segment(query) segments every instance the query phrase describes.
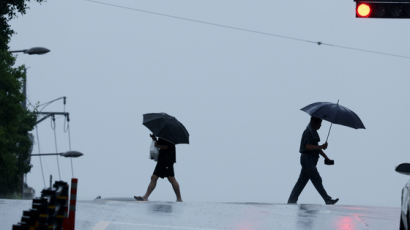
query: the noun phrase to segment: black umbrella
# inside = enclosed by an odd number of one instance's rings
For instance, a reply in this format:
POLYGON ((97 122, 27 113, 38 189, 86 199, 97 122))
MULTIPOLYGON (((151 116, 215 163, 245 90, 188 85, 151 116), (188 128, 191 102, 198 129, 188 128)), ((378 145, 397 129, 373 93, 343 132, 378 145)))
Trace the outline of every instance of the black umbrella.
POLYGON ((330 132, 333 123, 342 125, 357 129, 366 129, 359 117, 351 110, 339 104, 339 102, 335 103, 327 102, 316 102, 305 107, 301 109, 303 111, 311 115, 311 116, 320 118, 327 121, 332 122, 327 136, 326 141, 327 142, 330 132))
POLYGON ((189 144, 189 134, 187 130, 182 123, 179 122, 176 118, 165 113, 149 113, 143 115, 143 125, 147 127, 155 136, 162 138, 175 144, 180 144, 184 143, 189 144))

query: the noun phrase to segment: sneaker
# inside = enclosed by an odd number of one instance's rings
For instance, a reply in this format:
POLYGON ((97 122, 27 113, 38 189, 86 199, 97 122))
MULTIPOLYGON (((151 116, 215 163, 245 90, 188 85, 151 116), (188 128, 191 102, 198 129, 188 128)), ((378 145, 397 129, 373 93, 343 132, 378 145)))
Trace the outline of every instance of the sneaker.
POLYGON ((339 198, 334 199, 330 198, 330 199, 325 201, 326 205, 332 205, 336 204, 339 200, 339 198))

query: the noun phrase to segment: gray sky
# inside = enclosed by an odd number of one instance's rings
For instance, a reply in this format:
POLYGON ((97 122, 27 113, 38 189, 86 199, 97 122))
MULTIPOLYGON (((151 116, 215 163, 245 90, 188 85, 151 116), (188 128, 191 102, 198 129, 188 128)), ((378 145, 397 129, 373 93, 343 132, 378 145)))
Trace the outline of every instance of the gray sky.
MULTIPOLYGON (((367 130, 357 130, 335 125, 330 137, 327 153, 336 163, 334 167, 324 166, 321 158, 318 167, 330 196, 341 198, 340 204, 399 206, 401 189, 408 177, 394 173, 394 167, 399 163, 408 161, 408 133, 410 129, 409 68, 410 60, 309 44, 189 22, 99 5, 81 0, 65 1, 49 1, 40 5, 34 2, 26 14, 11 22, 16 33, 10 45, 13 50, 43 45, 51 50, 49 54, 41 56, 18 55, 18 63, 28 65, 28 95, 31 102, 45 102, 61 96, 68 96, 67 110, 71 115, 72 148, 85 153, 84 157, 74 160, 75 176, 79 178, 79 199, 92 199, 98 195, 127 197, 144 194, 155 165, 148 157, 150 141, 148 129, 141 125, 143 114, 149 112, 166 112, 177 117, 190 131, 192 144, 177 146, 176 177, 180 183, 184 201, 248 201, 284 203, 297 179, 300 169, 298 149, 301 135, 310 117, 299 109, 308 104, 318 101, 337 101, 355 111, 362 118, 367 130)), ((119 5, 312 40, 406 55, 410 55, 409 20, 355 19, 354 1, 244 1, 130 0, 107 1, 119 5)), ((55 152, 54 137, 49 120, 39 126, 41 152, 55 152)), ((175 200, 174 194, 167 180, 161 180, 150 200, 175 200)), ((43 186, 39 158, 32 158, 33 167, 27 182, 39 192, 43 186)), ((324 203, 310 182, 299 199, 303 203, 324 203)), ((64 151, 68 149, 67 133, 63 132, 63 122, 60 118, 57 122, 58 150, 64 151)), ((56 158, 42 158, 47 182, 49 173, 57 179, 56 158)), ((60 158, 63 179, 68 181, 71 176, 69 160, 60 158)), ((319 133, 324 140, 330 123, 324 122, 319 133)), ((48 111, 61 111, 63 106, 59 103, 48 107, 48 111)))

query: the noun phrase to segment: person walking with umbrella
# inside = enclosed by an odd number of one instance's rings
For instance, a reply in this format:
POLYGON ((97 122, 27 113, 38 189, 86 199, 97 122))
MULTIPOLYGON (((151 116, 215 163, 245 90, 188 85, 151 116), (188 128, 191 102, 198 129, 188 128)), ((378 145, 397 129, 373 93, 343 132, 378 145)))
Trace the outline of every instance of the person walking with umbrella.
POLYGON ((134 198, 139 201, 147 201, 150 195, 156 187, 157 182, 159 178, 164 178, 166 177, 171 184, 174 190, 178 202, 182 202, 182 199, 180 191, 180 187, 175 177, 173 164, 176 163, 176 153, 174 144, 161 138, 157 138, 151 133, 151 137, 155 143, 155 146, 159 149, 159 153, 158 160, 146 192, 144 196, 135 196, 134 198))
POLYGON ((327 148, 328 144, 327 142, 319 146, 320 138, 317 132, 321 126, 322 119, 315 117, 311 117, 309 124, 303 133, 301 140, 300 148, 299 152, 301 153, 300 161, 302 168, 298 179, 292 191, 288 200, 288 204, 293 204, 297 202, 299 196, 310 179, 314 186, 324 200, 326 204, 334 204, 340 199, 332 199, 327 193, 322 183, 322 179, 318 171, 316 166, 320 155, 325 158, 325 163, 329 165, 335 164, 333 163, 335 162, 327 157, 323 150, 327 148))
POLYGON ((166 177, 171 184, 176 196, 177 202, 182 202, 182 199, 179 184, 175 177, 174 168, 173 166, 176 161, 176 151, 175 144, 184 143, 189 143, 189 134, 185 127, 179 121, 165 113, 153 113, 149 114, 144 114, 143 124, 154 133, 150 135, 156 146, 159 150, 159 153, 156 166, 145 194, 142 196, 133 196, 138 201, 148 201, 149 197, 155 188, 159 178, 164 178, 166 177), (155 137, 158 136, 158 139, 155 137))
POLYGON ((299 178, 292 191, 288 200, 288 203, 292 204, 297 202, 299 196, 309 180, 311 180, 313 184, 324 200, 326 204, 335 204, 339 199, 332 199, 327 193, 323 186, 321 177, 316 167, 320 155, 324 157, 324 163, 327 165, 333 165, 334 161, 329 159, 323 151, 328 148, 328 143, 327 143, 333 123, 357 129, 363 129, 365 128, 359 117, 351 110, 339 104, 339 100, 337 103, 323 102, 317 102, 309 105, 301 109, 303 111, 309 114, 311 117, 310 123, 303 133, 300 146, 300 151, 301 155, 300 160, 302 167, 299 178), (320 138, 317 132, 321 126, 322 119, 331 122, 328 134, 325 143, 319 146, 320 138))

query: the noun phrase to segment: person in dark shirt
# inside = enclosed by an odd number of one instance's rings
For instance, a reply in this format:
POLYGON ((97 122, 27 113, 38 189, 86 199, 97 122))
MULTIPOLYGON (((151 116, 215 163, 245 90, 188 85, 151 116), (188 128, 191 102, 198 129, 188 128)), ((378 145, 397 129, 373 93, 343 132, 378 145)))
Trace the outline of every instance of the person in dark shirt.
POLYGON ((314 186, 324 200, 326 204, 334 204, 340 199, 333 199, 329 196, 324 188, 322 183, 322 179, 316 167, 320 154, 325 160, 325 164, 329 165, 333 165, 334 161, 328 158, 328 156, 323 152, 328 146, 327 142, 319 146, 320 138, 317 132, 321 126, 322 119, 314 117, 312 116, 309 124, 303 133, 301 140, 300 148, 299 152, 301 153, 300 161, 302 168, 298 180, 295 185, 292 191, 288 200, 288 204, 293 204, 297 202, 299 196, 310 179, 314 186))
POLYGON ((134 196, 135 199, 139 201, 147 201, 149 196, 155 188, 158 178, 164 178, 166 177, 171 184, 174 190, 178 202, 183 202, 181 197, 179 184, 175 178, 173 164, 176 163, 176 152, 174 144, 164 139, 160 138, 156 139, 156 137, 151 134, 151 138, 155 141, 155 145, 159 150, 159 154, 157 163, 152 176, 151 175, 151 180, 146 192, 144 196, 134 196))

